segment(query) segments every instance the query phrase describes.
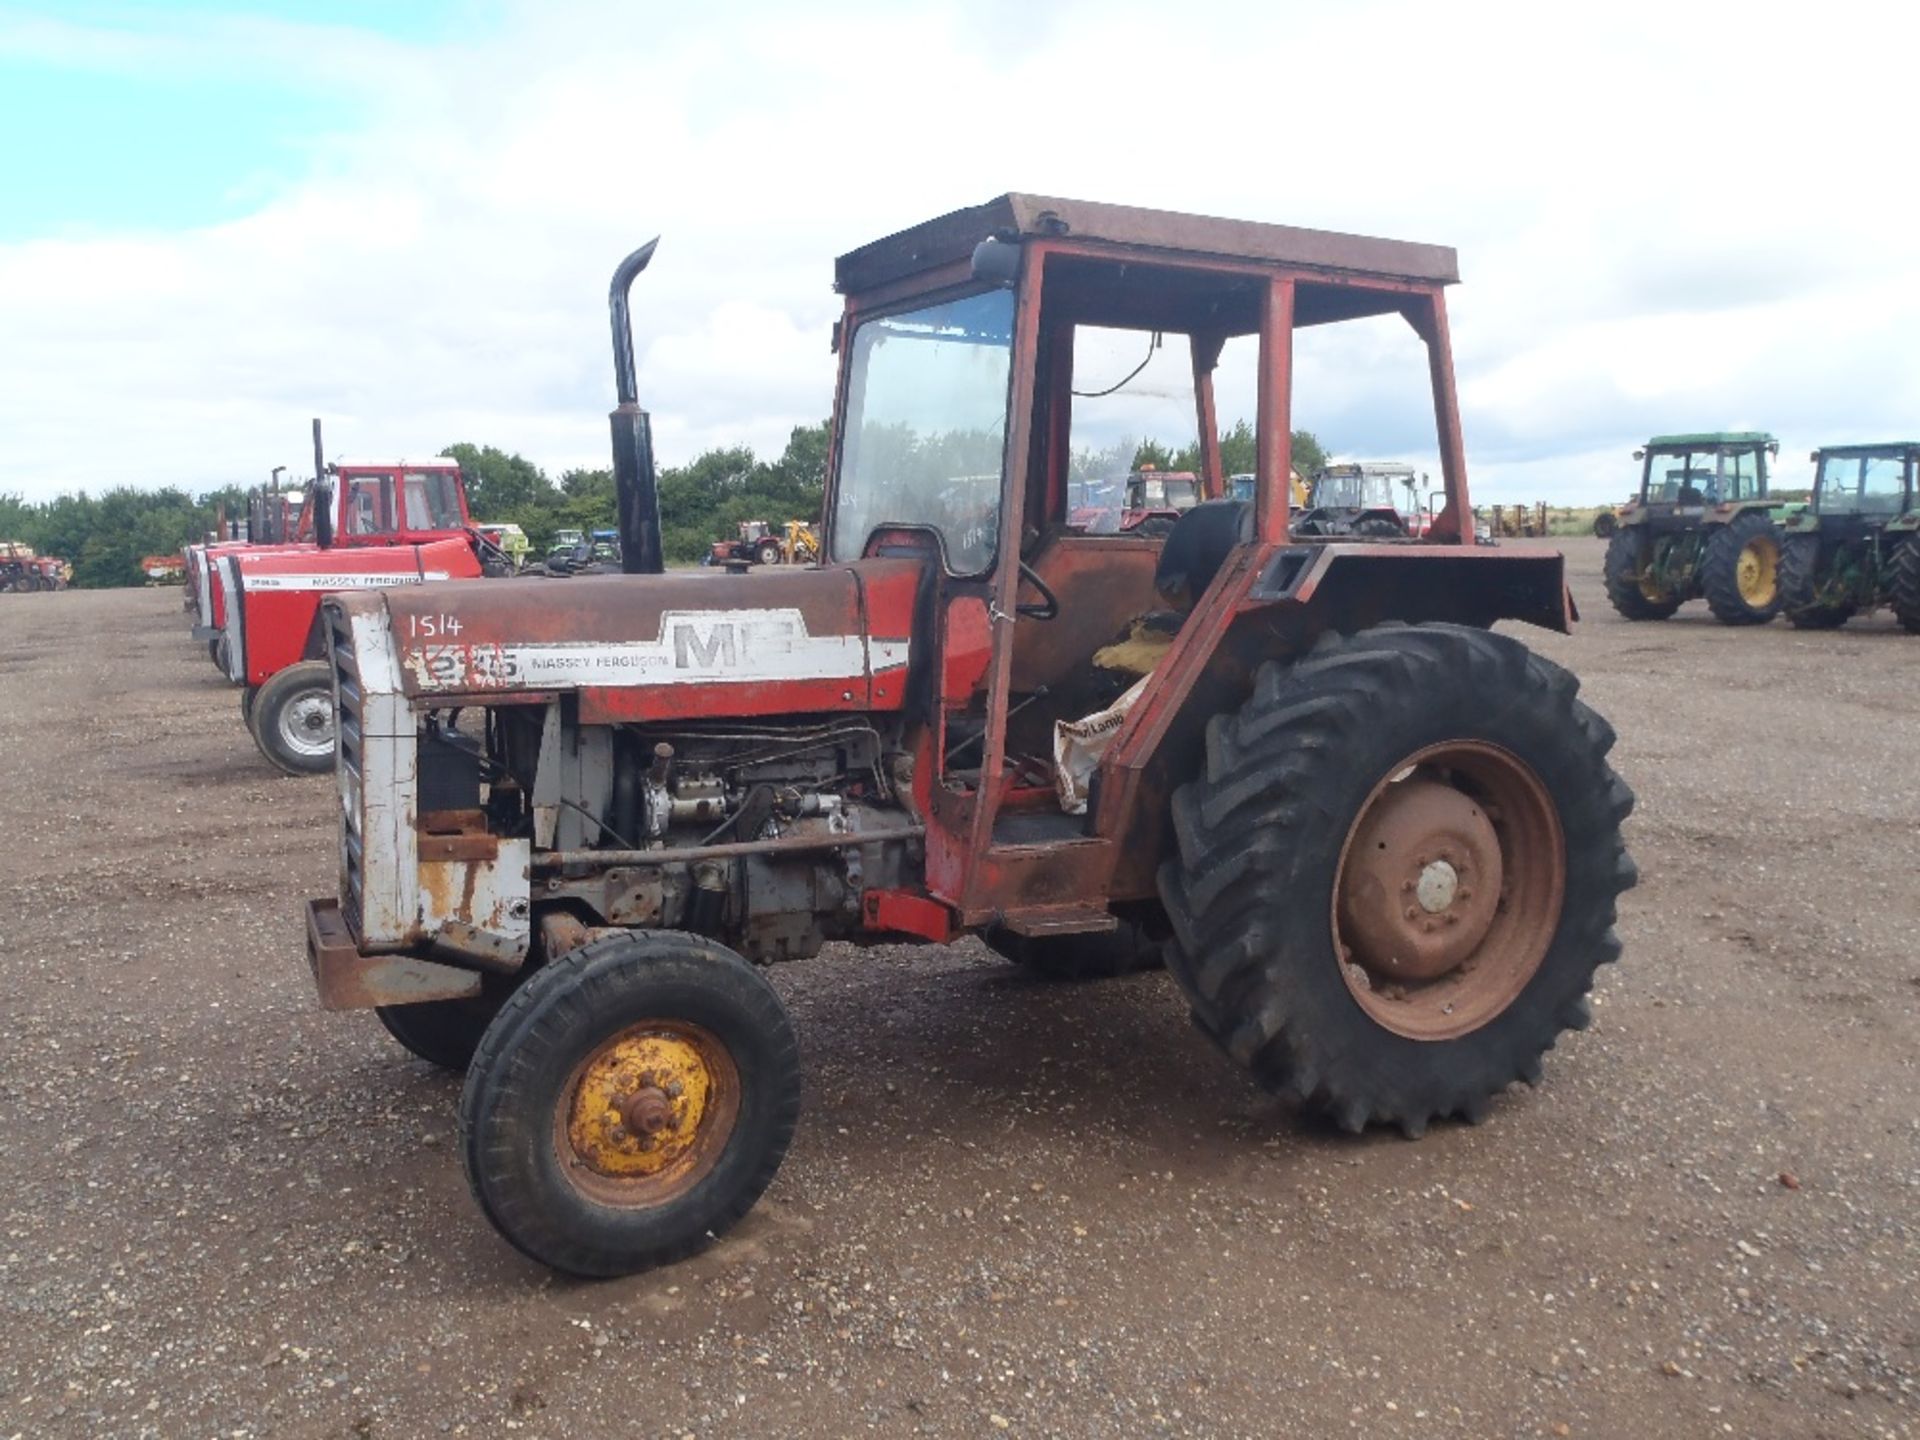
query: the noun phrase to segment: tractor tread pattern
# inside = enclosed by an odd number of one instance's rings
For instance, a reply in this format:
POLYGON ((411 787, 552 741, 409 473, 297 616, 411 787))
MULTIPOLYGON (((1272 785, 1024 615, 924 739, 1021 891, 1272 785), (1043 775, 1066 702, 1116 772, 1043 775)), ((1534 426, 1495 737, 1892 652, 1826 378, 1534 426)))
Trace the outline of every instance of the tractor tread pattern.
POLYGON ((1817 604, 1813 602, 1818 589, 1820 540, 1815 534, 1795 534, 1786 537, 1781 553, 1779 573, 1779 589, 1782 611, 1793 628, 1805 630, 1826 630, 1841 627, 1856 612, 1852 604, 1817 604))
POLYGON ((1768 604, 1755 608, 1741 596, 1738 579, 1738 562, 1746 546, 1761 535, 1771 535, 1778 554, 1780 547, 1780 531, 1769 516, 1759 511, 1747 511, 1709 535, 1701 563, 1701 586, 1710 610, 1721 623, 1734 626, 1769 623, 1781 610, 1782 588, 1776 576, 1775 592, 1768 604))
POLYGON ((1889 598, 1892 610, 1904 628, 1911 633, 1920 633, 1920 532, 1908 536, 1898 548, 1892 566, 1892 582, 1889 588, 1889 598))
POLYGON ((1681 602, 1677 599, 1653 601, 1641 590, 1639 580, 1641 543, 1645 537, 1640 527, 1620 527, 1610 537, 1605 556, 1603 574, 1606 593, 1612 606, 1623 618, 1633 621, 1666 620, 1677 611, 1681 602))
POLYGON ((1635 797, 1605 761, 1615 735, 1604 719, 1576 699, 1577 679, 1508 637, 1449 624, 1393 625, 1323 638, 1297 663, 1267 662, 1238 714, 1215 717, 1208 729, 1203 774, 1176 790, 1172 808, 1176 854, 1161 865, 1158 885, 1174 932, 1167 963, 1191 1002, 1195 1024, 1264 1086, 1354 1132, 1377 1120, 1416 1136, 1436 1117, 1482 1118, 1491 1099, 1514 1080, 1538 1081, 1540 1056, 1563 1030, 1588 1024, 1585 997, 1597 966, 1617 959, 1616 897, 1638 879, 1619 832, 1635 797), (1524 737, 1560 814, 1567 851, 1567 886, 1559 927, 1535 978, 1503 1014, 1457 1040, 1433 1043, 1403 1039, 1367 1018, 1339 976, 1328 915, 1334 868, 1352 808, 1353 752, 1371 734, 1401 756, 1418 747, 1426 715, 1484 717, 1491 733, 1524 737))

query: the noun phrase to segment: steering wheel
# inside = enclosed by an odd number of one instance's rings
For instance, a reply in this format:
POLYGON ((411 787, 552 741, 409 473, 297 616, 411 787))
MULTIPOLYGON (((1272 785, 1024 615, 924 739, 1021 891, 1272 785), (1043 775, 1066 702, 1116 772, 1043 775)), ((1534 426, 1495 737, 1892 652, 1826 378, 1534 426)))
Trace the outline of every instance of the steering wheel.
POLYGON ((1056 618, 1060 612, 1059 602, 1056 595, 1023 559, 1018 565, 1019 577, 1033 586, 1043 598, 1043 604, 1020 603, 1016 601, 1015 612, 1018 616, 1040 620, 1050 620, 1056 618))

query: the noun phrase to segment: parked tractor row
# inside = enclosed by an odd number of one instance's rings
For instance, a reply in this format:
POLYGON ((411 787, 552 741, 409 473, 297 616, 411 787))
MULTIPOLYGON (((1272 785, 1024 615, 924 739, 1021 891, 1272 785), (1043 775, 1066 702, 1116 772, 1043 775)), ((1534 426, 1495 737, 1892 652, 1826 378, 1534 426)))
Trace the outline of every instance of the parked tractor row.
POLYGON ((72 580, 71 564, 58 557, 37 555, 33 547, 23 542, 0 540, 0 591, 21 593, 63 590, 72 580))
POLYGON ((1920 634, 1920 441, 1830 446, 1812 452, 1816 478, 1810 504, 1786 506, 1769 496, 1769 460, 1778 453, 1778 441, 1759 431, 1657 436, 1634 455, 1643 467, 1639 495, 1614 513, 1605 563, 1606 591, 1615 609, 1629 620, 1665 620, 1691 599, 1704 598, 1715 617, 1728 625, 1764 624, 1781 613, 1798 629, 1833 629, 1855 615, 1888 606, 1906 630, 1920 634))
POLYGON ((521 578, 466 584, 489 567, 451 463, 321 466, 285 544, 213 546, 191 557, 200 629, 245 695, 260 746, 288 770, 335 769, 338 893, 308 902, 307 956, 324 1007, 369 1010, 414 1054, 464 1073, 459 1151, 473 1195, 502 1236, 543 1264, 582 1275, 621 1274, 698 1250, 750 1210, 785 1156, 801 1099, 795 1032, 762 967, 842 943, 946 942, 969 932, 1039 977, 1093 979, 1166 964, 1204 1034, 1259 1083, 1350 1130, 1481 1118, 1511 1081, 1535 1082, 1559 1034, 1585 1025, 1595 969, 1617 957, 1616 899, 1636 878, 1620 834, 1633 797, 1607 764, 1612 730, 1576 697, 1576 678, 1493 626, 1504 619, 1565 632, 1573 619, 1559 554, 1475 543, 1443 298, 1458 269, 1448 248, 1010 194, 853 250, 837 261, 839 378, 821 528, 741 535, 755 561, 666 574, 649 419, 638 403, 628 296, 655 245, 622 261, 610 288, 617 404, 610 421, 620 528, 521 578), (1307 495, 1291 475, 1291 355, 1296 328, 1398 315, 1427 346, 1442 491, 1417 519, 1391 505, 1399 472, 1334 469, 1307 495), (1202 461, 1195 473, 1135 472, 1111 529, 1083 522, 1073 471, 1071 354, 1086 328, 1157 332, 1189 342, 1202 461), (1212 373, 1228 338, 1258 343, 1256 473, 1222 475, 1212 373), (1382 480, 1397 523, 1370 524, 1382 480))
POLYGON ((452 459, 327 464, 318 421, 314 422, 315 476, 296 497, 272 490, 252 497, 248 539, 187 547, 184 561, 194 638, 205 641, 216 666, 240 689, 240 713, 262 754, 288 773, 318 773, 333 768, 336 700, 319 609, 323 593, 507 574, 512 562, 469 521, 463 478, 452 459))

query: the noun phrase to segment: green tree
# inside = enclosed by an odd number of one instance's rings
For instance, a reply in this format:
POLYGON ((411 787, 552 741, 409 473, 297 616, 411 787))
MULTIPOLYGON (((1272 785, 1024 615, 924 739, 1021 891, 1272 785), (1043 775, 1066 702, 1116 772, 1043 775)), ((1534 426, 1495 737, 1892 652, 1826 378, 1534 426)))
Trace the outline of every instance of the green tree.
POLYGON ((469 508, 476 521, 495 521, 506 515, 556 501, 558 497, 550 480, 539 468, 518 453, 509 454, 493 446, 482 447, 463 442, 447 446, 440 453, 459 462, 466 484, 469 508))

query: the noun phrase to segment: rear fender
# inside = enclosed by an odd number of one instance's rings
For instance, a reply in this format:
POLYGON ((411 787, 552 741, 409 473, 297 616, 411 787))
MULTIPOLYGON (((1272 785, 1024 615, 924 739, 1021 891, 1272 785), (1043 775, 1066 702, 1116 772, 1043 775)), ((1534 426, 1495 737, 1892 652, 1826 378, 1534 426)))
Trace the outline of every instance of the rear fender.
POLYGON ((1225 567, 1133 708, 1101 768, 1095 798, 1098 831, 1119 841, 1111 897, 1116 900, 1154 897, 1154 873, 1168 844, 1171 791, 1198 771, 1208 721, 1243 704, 1262 663, 1301 656, 1328 630, 1348 634, 1385 622, 1446 622, 1483 628, 1508 619, 1567 634, 1578 616, 1565 582, 1565 559, 1558 551, 1463 546, 1333 545, 1281 547, 1225 567))

